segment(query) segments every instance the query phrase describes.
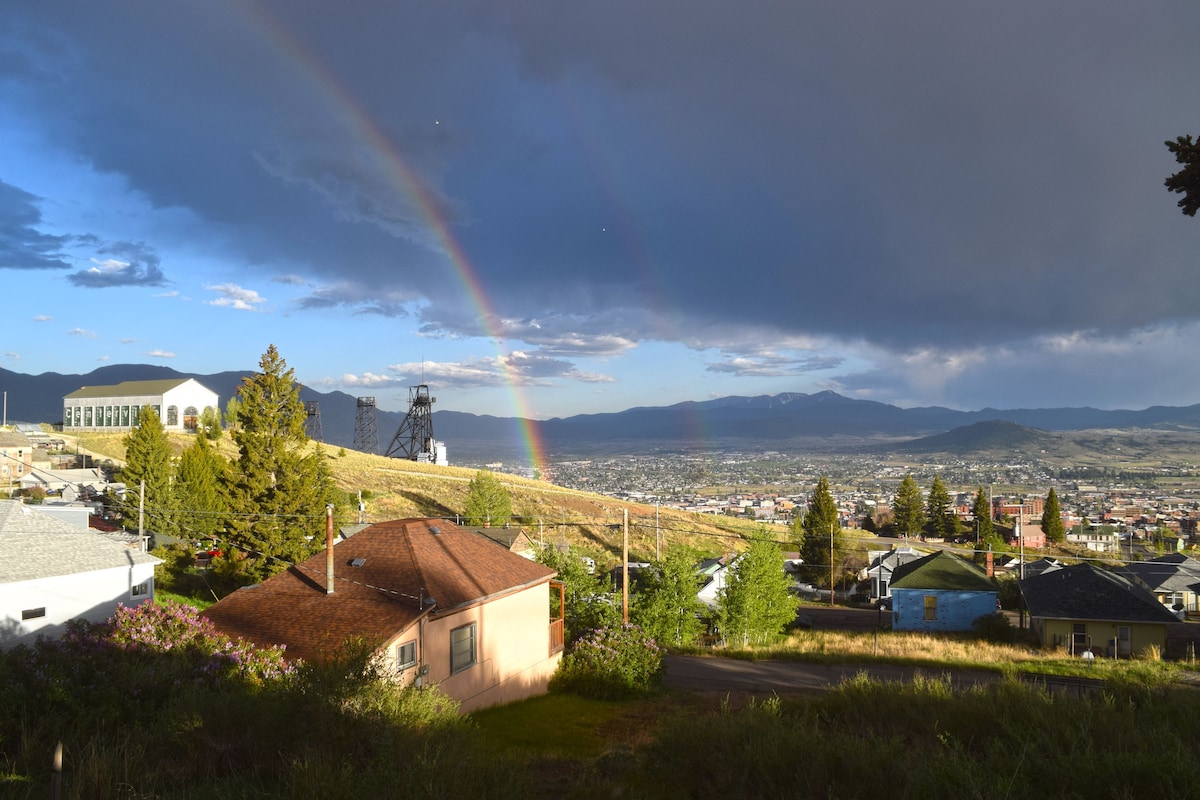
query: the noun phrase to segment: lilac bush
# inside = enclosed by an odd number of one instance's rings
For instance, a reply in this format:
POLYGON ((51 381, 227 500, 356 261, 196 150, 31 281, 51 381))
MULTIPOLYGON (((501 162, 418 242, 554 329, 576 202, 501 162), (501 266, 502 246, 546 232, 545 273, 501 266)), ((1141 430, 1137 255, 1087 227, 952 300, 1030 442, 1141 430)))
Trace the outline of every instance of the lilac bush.
POLYGON ((638 626, 627 624, 594 629, 575 641, 570 651, 564 657, 556 674, 551 682, 551 689, 594 697, 611 698, 647 692, 659 685, 663 676, 665 650, 638 626))

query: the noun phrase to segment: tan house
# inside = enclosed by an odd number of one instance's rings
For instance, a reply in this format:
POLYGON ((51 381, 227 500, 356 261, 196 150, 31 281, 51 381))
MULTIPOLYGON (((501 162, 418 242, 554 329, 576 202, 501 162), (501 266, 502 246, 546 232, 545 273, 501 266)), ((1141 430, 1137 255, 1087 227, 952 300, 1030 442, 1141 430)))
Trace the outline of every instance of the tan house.
POLYGON ((25 434, 16 431, 0 430, 0 482, 7 495, 11 495, 14 488, 18 488, 22 479, 31 473, 32 467, 34 445, 25 434))
POLYGON ((263 645, 284 644, 290 657, 321 661, 334 653, 350 638, 361 637, 372 644, 405 685, 433 685, 460 702, 463 712, 543 693, 560 660, 563 646, 562 619, 550 619, 551 570, 443 519, 409 519, 372 524, 321 553, 253 587, 242 588, 203 612, 222 631, 263 645))

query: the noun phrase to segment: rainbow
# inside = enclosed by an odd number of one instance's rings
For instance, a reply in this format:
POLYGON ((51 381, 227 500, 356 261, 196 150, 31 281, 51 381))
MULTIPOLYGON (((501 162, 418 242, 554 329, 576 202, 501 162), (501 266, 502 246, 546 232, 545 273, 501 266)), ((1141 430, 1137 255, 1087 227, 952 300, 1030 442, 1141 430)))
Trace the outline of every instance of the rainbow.
POLYGON ((544 475, 544 446, 517 376, 500 348, 502 330, 479 274, 454 236, 447 221, 439 210, 434 194, 416 172, 410 168, 401 155, 358 101, 279 21, 250 1, 239 4, 250 24, 283 60, 307 78, 321 99, 354 136, 377 157, 390 184, 409 197, 449 261, 490 337, 496 343, 498 362, 505 371, 505 382, 511 396, 522 445, 533 469, 544 475))

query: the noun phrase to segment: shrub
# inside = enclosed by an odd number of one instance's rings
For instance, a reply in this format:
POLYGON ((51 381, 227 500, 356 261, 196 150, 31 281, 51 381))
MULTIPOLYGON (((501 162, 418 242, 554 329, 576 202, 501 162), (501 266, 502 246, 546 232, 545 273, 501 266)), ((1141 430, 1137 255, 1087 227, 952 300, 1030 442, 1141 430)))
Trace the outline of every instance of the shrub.
POLYGON ((566 654, 550 684, 551 690, 569 692, 589 697, 610 699, 645 693, 657 687, 661 681, 664 669, 664 650, 637 625, 623 625, 595 629, 575 642, 570 652, 566 654))
POLYGON ((972 630, 976 636, 994 644, 1009 644, 1015 642, 1020 632, 1015 628, 1004 614, 996 613, 982 616, 974 620, 972 624, 972 630))

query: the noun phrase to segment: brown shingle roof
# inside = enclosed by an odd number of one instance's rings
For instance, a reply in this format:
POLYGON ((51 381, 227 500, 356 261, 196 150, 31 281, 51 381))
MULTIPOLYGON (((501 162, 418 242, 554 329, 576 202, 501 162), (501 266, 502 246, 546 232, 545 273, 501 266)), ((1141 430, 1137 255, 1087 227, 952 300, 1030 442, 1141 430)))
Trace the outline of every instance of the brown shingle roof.
POLYGON ((287 644, 289 655, 316 660, 354 635, 382 643, 419 619, 422 599, 433 598, 433 615, 465 607, 549 580, 555 572, 546 567, 516 555, 443 519, 408 519, 374 524, 335 546, 335 592, 330 596, 326 591, 326 554, 320 553, 255 587, 237 591, 203 612, 224 632, 262 644, 287 644))

